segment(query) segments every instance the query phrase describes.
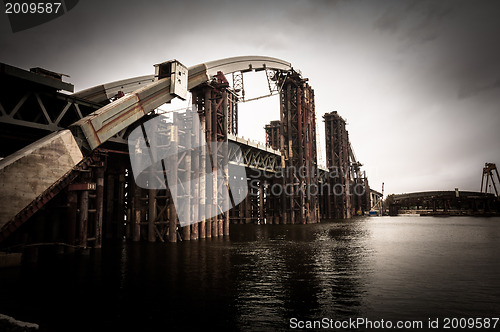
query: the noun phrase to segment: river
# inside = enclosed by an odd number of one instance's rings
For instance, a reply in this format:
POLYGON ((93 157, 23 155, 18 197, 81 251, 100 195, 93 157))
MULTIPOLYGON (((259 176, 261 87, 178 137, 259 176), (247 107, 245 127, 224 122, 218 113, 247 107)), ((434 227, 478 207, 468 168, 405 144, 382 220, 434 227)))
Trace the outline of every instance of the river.
MULTIPOLYGON (((0 271, 0 312, 18 319, 39 324, 42 331, 119 331, 123 329, 141 331, 211 330, 250 331, 282 331, 319 321, 330 324, 365 319, 373 323, 422 321, 424 331, 430 321, 438 320, 441 329, 446 319, 491 318, 500 317, 500 218, 398 216, 394 217, 361 217, 343 221, 332 221, 309 225, 231 225, 231 237, 179 243, 107 243, 102 250, 84 254, 43 256, 39 263, 0 271)), ((345 326, 341 330, 357 330, 351 327, 345 326)))

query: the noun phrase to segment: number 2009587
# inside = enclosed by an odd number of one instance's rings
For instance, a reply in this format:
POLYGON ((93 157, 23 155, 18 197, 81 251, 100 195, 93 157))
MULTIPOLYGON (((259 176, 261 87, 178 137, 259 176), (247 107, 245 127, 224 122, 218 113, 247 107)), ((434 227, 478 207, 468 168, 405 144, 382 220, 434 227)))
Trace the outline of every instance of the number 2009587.
POLYGON ((500 318, 445 318, 443 322, 444 323, 443 328, 446 329, 459 329, 457 328, 464 329, 468 328, 481 329, 491 329, 489 328, 495 329, 500 318))
POLYGON ((58 13, 62 3, 45 3, 39 2, 41 3, 5 3, 5 14, 46 14, 58 13))

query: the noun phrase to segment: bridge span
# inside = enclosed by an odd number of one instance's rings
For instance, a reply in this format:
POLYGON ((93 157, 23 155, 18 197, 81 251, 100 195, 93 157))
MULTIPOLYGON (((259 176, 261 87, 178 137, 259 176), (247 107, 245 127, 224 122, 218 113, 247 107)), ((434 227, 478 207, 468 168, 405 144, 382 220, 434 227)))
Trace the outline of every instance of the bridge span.
POLYGON ((497 215, 500 210, 500 206, 498 198, 493 194, 489 194, 480 192, 462 191, 456 190, 452 191, 429 191, 390 195, 387 200, 390 215, 407 214, 434 215, 497 215))
MULTIPOLYGON (((103 240, 125 237, 133 241, 167 241, 192 240, 229 235, 229 223, 315 223, 324 218, 349 218, 356 213, 369 210, 369 187, 366 175, 360 171, 361 164, 355 159, 343 119, 335 111, 325 115, 327 167, 318 166, 317 157, 315 95, 307 80, 286 61, 267 57, 238 57, 209 62, 186 69, 177 61, 156 65, 156 74, 104 84, 75 93, 71 84, 62 81, 62 75, 38 68, 27 71, 1 63, 0 78, 5 90, 0 99, 0 135, 2 139, 0 169, 2 204, 0 223, 0 246, 6 248, 54 242, 69 247, 101 247, 103 240), (156 108, 176 97, 185 98, 191 92, 192 108, 200 118, 202 136, 173 126, 165 127, 165 133, 175 141, 182 139, 193 145, 214 142, 230 142, 242 152, 240 156, 230 149, 212 152, 213 164, 226 170, 228 164, 245 166, 249 191, 244 200, 227 211, 222 208, 220 194, 228 185, 227 176, 206 178, 197 182, 181 207, 174 205, 172 188, 167 182, 164 189, 139 187, 133 177, 127 140, 131 132, 158 116, 156 108), (266 71, 270 95, 280 94, 280 118, 266 126, 266 143, 258 143, 238 137, 238 104, 244 101, 243 75, 250 71, 266 71), (182 227, 178 219, 179 209, 188 209, 193 213, 207 212, 211 217, 194 224, 182 227), (289 186, 290 192, 273 190, 289 186), (207 192, 213 188, 215 195, 209 196, 207 192), (230 74, 232 85, 227 78, 230 74)), ((175 169, 180 177, 195 172, 195 164, 204 167, 206 162, 195 156, 179 153, 175 169)), ((183 118, 182 112, 173 116, 183 118)))

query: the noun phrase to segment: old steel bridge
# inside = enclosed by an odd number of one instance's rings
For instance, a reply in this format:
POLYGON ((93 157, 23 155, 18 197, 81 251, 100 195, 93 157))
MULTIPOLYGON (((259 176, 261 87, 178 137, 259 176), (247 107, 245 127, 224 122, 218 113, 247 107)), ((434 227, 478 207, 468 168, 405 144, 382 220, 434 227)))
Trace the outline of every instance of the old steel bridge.
MULTIPOLYGON (((315 94, 308 81, 286 61, 268 57, 252 56, 218 60, 186 68, 178 60, 155 65, 155 74, 105 84, 74 93, 72 85, 62 80, 62 75, 39 68, 33 68, 29 71, 4 64, 0 64, 0 79, 4 88, 0 98, 0 134, 2 141, 0 168, 0 247, 17 248, 53 243, 68 247, 101 247, 104 239, 125 238, 135 241, 165 241, 194 240, 228 235, 230 223, 316 223, 325 218, 347 218, 370 209, 368 181, 353 153, 344 119, 335 112, 325 114, 327 167, 317 166, 315 94), (184 99, 191 93, 192 106, 199 115, 203 136, 177 128, 165 128, 170 136, 195 144, 206 142, 231 142, 240 148, 243 157, 238 160, 233 159, 230 151, 219 151, 214 162, 238 163, 245 166, 248 182, 254 181, 245 199, 227 212, 220 209, 219 196, 207 196, 208 186, 221 190, 225 180, 214 178, 196 183, 195 189, 181 208, 212 212, 215 216, 181 228, 169 188, 161 189, 139 187, 132 176, 127 139, 131 131, 157 116, 158 107, 177 97, 184 99), (271 94, 280 94, 280 119, 266 125, 266 144, 238 138, 238 104, 245 101, 243 79, 245 72, 265 70, 271 94), (337 191, 321 190, 313 194, 300 190, 279 194, 271 191, 273 184, 292 184, 296 188, 312 186, 342 189, 337 191), (291 167, 302 170, 300 176, 280 171, 291 167), (353 192, 354 185, 364 189, 353 192), (232 85, 227 79, 230 74, 232 85)), ((177 163, 179 175, 193 171, 195 164, 203 161, 180 154, 177 163)))

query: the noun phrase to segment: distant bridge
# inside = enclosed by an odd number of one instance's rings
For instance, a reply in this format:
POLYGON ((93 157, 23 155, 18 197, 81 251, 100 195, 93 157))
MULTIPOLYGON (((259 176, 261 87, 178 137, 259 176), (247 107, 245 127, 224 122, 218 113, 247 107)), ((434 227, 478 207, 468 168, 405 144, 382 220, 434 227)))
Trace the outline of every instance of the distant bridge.
POLYGON ((454 191, 433 191, 409 193, 388 196, 389 203, 389 211, 391 215, 395 215, 403 213, 417 213, 423 215, 466 215, 495 214, 500 211, 500 206, 497 198, 492 194, 487 194, 479 192, 461 191, 456 190, 454 191))

